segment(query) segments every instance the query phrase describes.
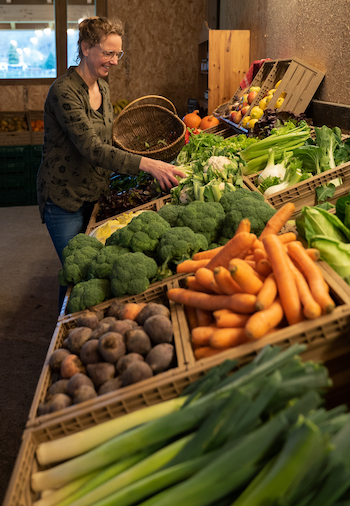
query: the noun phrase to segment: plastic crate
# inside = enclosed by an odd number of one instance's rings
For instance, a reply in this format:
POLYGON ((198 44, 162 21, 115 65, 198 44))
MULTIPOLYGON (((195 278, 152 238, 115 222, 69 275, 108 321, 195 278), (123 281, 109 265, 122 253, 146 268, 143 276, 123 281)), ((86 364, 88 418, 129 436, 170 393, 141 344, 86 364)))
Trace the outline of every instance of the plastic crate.
POLYGON ((37 191, 36 187, 37 177, 38 170, 41 163, 42 155, 42 145, 29 145, 30 161, 30 180, 31 198, 31 202, 33 205, 37 204, 37 191))
POLYGON ((27 145, 31 144, 31 137, 30 124, 29 119, 28 112, 23 111, 19 112, 12 112, 0 111, 0 125, 9 120, 12 121, 16 118, 19 118, 23 122, 24 128, 26 125, 26 129, 19 131, 4 131, 0 130, 0 146, 20 146, 27 145))
MULTIPOLYGON (((60 418, 68 413, 72 416, 89 407, 92 409, 101 402, 115 398, 122 399, 126 398, 135 389, 140 390, 171 376, 185 368, 185 355, 182 344, 181 327, 183 323, 182 315, 183 307, 168 300, 166 293, 168 289, 178 286, 178 276, 156 284, 151 288, 139 295, 120 298, 120 302, 160 302, 168 305, 174 332, 174 341, 176 357, 176 366, 168 371, 158 374, 146 380, 140 382, 97 397, 94 399, 75 405, 70 406, 65 409, 49 414, 41 416, 37 415, 38 406, 45 398, 48 390, 52 382, 52 374, 49 365, 49 360, 53 351, 61 347, 64 340, 67 336, 69 330, 76 327, 76 320, 84 311, 70 315, 58 321, 57 325, 53 334, 31 407, 28 415, 27 428, 60 418)), ((94 307, 94 310, 103 311, 105 316, 114 298, 94 307)), ((125 413, 131 410, 126 401, 123 403, 125 413)))
MULTIPOLYGON (((294 202, 296 209, 294 215, 295 217, 304 206, 314 206, 318 203, 315 189, 336 179, 341 177, 342 184, 336 187, 335 192, 332 198, 327 200, 332 203, 335 203, 337 199, 344 195, 348 195, 350 190, 350 161, 339 166, 312 177, 295 185, 291 186, 280 192, 273 194, 265 199, 270 205, 276 209, 281 207, 288 202, 294 202)), ((245 183, 252 191, 257 189, 257 185, 258 173, 245 177, 245 183)))
MULTIPOLYGON (((286 93, 283 104, 279 107, 279 111, 285 110, 298 115, 304 112, 308 106, 324 77, 325 73, 295 58, 293 59, 282 59, 265 61, 251 83, 249 87, 256 86, 260 87, 260 90, 244 116, 249 116, 252 108, 258 104, 268 91, 274 88, 277 82, 281 80, 278 90, 269 103, 268 107, 274 109, 277 100, 282 92, 286 93)), ((239 133, 246 133, 249 131, 242 126, 243 117, 239 123, 237 124, 230 120, 229 114, 227 113, 228 107, 234 103, 238 97, 242 96, 245 91, 239 87, 230 101, 220 106, 212 113, 217 117, 239 133)))
POLYGON ((30 180, 31 182, 30 169, 29 146, 0 146, 0 207, 31 205, 31 197, 30 180))
POLYGON ((43 143, 44 137, 44 131, 42 130, 37 131, 33 130, 33 126, 32 122, 34 122, 38 120, 43 120, 44 111, 31 111, 31 110, 28 112, 29 116, 30 125, 31 137, 31 144, 34 145, 39 145, 43 143))

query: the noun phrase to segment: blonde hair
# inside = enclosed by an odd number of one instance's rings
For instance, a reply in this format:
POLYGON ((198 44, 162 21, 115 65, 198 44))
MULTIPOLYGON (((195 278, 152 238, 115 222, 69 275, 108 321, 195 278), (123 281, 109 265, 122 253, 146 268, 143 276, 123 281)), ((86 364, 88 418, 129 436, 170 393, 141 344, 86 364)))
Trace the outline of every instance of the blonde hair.
POLYGON ((83 53, 81 47, 82 41, 86 41, 89 45, 91 47, 99 43, 103 37, 105 37, 111 34, 115 34, 121 37, 124 35, 124 30, 122 22, 119 20, 110 20, 105 17, 90 17, 81 21, 79 25, 78 54, 77 58, 77 62, 81 61, 83 57, 83 53))

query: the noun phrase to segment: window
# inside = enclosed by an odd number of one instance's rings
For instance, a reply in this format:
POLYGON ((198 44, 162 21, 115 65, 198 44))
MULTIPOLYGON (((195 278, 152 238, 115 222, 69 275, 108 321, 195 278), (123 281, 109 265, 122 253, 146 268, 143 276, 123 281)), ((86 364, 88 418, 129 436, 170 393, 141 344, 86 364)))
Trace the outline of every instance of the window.
POLYGON ((105 0, 0 0, 0 84, 14 84, 33 83, 35 79, 51 81, 64 73, 67 67, 76 64, 78 32, 78 24, 80 19, 96 15, 105 15, 105 0))

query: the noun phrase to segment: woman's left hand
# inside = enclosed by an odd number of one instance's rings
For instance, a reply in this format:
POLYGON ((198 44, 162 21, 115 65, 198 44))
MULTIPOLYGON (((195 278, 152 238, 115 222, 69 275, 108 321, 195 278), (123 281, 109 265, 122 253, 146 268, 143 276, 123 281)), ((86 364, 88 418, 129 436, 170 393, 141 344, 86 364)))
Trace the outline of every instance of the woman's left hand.
POLYGON ((142 157, 140 164, 139 169, 150 174, 158 181, 160 185, 163 190, 169 189, 174 186, 177 186, 179 183, 175 176, 186 177, 186 174, 174 166, 165 162, 145 157, 142 157))

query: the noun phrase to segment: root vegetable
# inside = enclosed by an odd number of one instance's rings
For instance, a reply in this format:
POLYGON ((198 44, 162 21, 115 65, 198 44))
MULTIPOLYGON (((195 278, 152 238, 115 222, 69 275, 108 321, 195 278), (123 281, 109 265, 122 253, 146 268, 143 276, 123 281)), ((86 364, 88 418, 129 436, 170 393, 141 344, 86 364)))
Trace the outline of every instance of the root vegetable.
POLYGON ((144 330, 148 335, 151 339, 152 345, 156 345, 162 343, 171 343, 173 340, 173 329, 171 320, 167 316, 161 315, 155 315, 148 318, 145 322, 144 326, 144 330))
POLYGON ((141 310, 136 319, 138 325, 143 326, 145 322, 148 318, 152 316, 161 314, 170 318, 170 311, 168 307, 162 304, 158 303, 154 303, 150 302, 141 310))
POLYGON ((62 378, 66 378, 68 379, 72 377, 73 375, 81 372, 83 373, 87 372, 84 365, 78 356, 74 354, 70 354, 62 361, 61 368, 61 374, 62 378))
POLYGON ((86 385, 82 385, 77 389, 75 390, 73 398, 73 404, 77 404, 94 398, 97 397, 97 393, 94 387, 95 386, 86 385))
POLYGON ((169 370, 174 362, 175 351, 173 345, 169 343, 162 343, 153 347, 146 357, 146 361, 153 371, 154 375, 164 371, 169 370))
POLYGON ((108 316, 106 317, 104 317, 100 322, 100 324, 104 324, 105 323, 109 325, 113 324, 116 320, 117 321, 116 317, 108 316))
POLYGON ((73 398, 75 394, 75 391, 81 387, 83 385, 87 385, 93 388, 94 388, 94 385, 91 379, 85 374, 81 373, 77 373, 69 379, 67 386, 67 394, 71 397, 73 398))
POLYGON ((134 328, 138 326, 136 322, 132 320, 126 319, 122 320, 116 320, 115 323, 111 324, 109 330, 109 331, 116 332, 121 333, 119 334, 125 335, 125 332, 134 328))
POLYGON ((127 368, 132 363, 136 361, 142 361, 145 359, 144 358, 141 354, 132 352, 125 355, 119 359, 116 365, 116 367, 117 373, 121 375, 127 368))
POLYGON ((129 353, 137 353, 144 356, 151 350, 152 346, 150 338, 146 332, 140 327, 132 330, 127 331, 125 334, 126 348, 129 353))
POLYGON ((113 316, 117 318, 119 318, 119 311, 123 308, 124 304, 117 300, 113 300, 108 310, 108 316, 113 316))
POLYGON ((96 389, 97 389, 104 383, 109 380, 113 379, 115 375, 115 368, 114 364, 107 362, 102 362, 94 364, 87 364, 87 371, 89 376, 92 380, 96 389))
POLYGON ((99 319, 97 314, 90 311, 89 311, 78 317, 76 321, 77 327, 88 327, 92 329, 93 330, 97 327, 99 323, 99 319))
POLYGON ((92 329, 88 327, 77 327, 70 330, 67 337, 68 343, 68 348, 73 354, 79 355, 81 349, 84 343, 90 339, 92 333, 92 329))
POLYGON ((125 386, 130 385, 149 378, 153 376, 153 372, 150 366, 146 362, 142 361, 135 361, 127 368, 121 376, 122 385, 125 386))
POLYGON ((108 332, 101 336, 98 341, 98 348, 103 358, 108 362, 115 364, 121 356, 125 355, 126 351, 125 341, 123 335, 117 332, 108 332))
POLYGON ((126 319, 135 321, 138 315, 142 309, 145 305, 146 304, 130 303, 125 303, 123 307, 119 312, 119 319, 124 320, 126 319))
POLYGON ((49 402, 50 406, 50 413, 58 411, 67 407, 71 405, 72 404, 72 400, 70 396, 66 394, 62 393, 58 393, 53 396, 49 402))
POLYGON ((98 391, 98 395, 102 395, 109 392, 114 391, 122 387, 122 382, 120 377, 116 377, 112 379, 107 381, 101 385, 98 391))
POLYGON ((49 359, 49 365, 52 372, 59 372, 61 368, 62 361, 70 354, 69 350, 65 348, 59 348, 55 350, 54 350, 49 359))
POLYGON ((38 416, 42 416, 50 413, 50 401, 48 400, 49 401, 41 402, 38 406, 38 413, 37 411, 38 416))
POLYGON ((98 343, 99 343, 98 339, 89 339, 83 346, 80 352, 80 358, 84 364, 88 364, 97 363, 103 361, 103 358, 98 348, 98 343))
POLYGON ((106 322, 107 323, 103 323, 101 322, 98 326, 92 333, 90 337, 91 341, 93 339, 99 339, 100 336, 104 334, 110 330, 110 323, 106 322))
POLYGON ((49 395, 53 395, 52 396, 58 393, 63 393, 67 394, 67 385, 69 380, 67 379, 61 379, 51 384, 51 385, 48 390, 49 395))

